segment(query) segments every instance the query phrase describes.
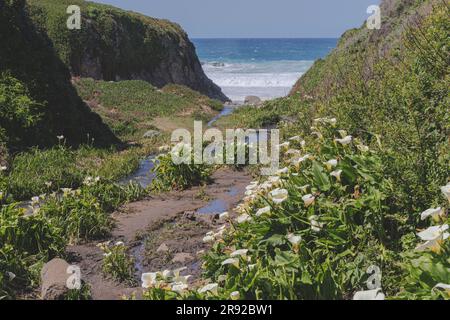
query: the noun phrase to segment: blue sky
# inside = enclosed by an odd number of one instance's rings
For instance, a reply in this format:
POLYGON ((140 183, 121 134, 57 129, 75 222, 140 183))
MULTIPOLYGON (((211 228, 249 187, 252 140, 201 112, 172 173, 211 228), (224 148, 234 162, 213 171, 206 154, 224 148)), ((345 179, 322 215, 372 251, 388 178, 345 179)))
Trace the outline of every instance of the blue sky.
POLYGON ((282 37, 325 37, 337 38, 346 30, 355 27, 359 27, 368 17, 366 10, 369 5, 379 4, 381 0, 228 0, 224 1, 212 0, 95 0, 95 2, 110 4, 124 9, 136 11, 153 17, 169 19, 180 24, 187 32, 191 38, 203 38, 282 37))

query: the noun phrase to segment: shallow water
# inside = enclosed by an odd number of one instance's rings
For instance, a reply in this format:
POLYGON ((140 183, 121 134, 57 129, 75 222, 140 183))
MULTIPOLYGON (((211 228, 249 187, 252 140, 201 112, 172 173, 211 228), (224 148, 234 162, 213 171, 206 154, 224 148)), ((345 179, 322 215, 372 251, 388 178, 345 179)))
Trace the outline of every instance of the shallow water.
MULTIPOLYGON (((219 214, 226 211, 230 209, 229 204, 228 202, 222 199, 216 199, 211 201, 207 204, 207 205, 197 210, 197 213, 202 214, 219 214)), ((230 197, 235 196, 237 195, 239 191, 236 187, 232 187, 225 195, 230 197)))
POLYGON ((152 155, 141 161, 137 170, 132 174, 126 178, 121 181, 122 184, 126 184, 131 182, 135 182, 140 184, 143 188, 147 188, 151 183, 155 176, 156 175, 150 171, 154 168, 154 161, 155 157, 156 156, 152 155))
POLYGON ((237 106, 234 106, 226 105, 221 112, 210 121, 207 125, 210 127, 218 120, 222 117, 229 115, 233 113, 236 107, 237 106))

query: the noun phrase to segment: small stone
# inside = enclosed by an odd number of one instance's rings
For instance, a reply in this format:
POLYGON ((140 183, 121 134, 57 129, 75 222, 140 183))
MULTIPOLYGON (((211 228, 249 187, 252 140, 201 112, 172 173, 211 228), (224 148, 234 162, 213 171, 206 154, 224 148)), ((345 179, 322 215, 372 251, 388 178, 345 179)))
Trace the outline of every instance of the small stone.
POLYGON ((196 220, 195 213, 195 211, 186 211, 185 213, 184 211, 183 218, 193 221, 196 220))
POLYGON ((185 263, 193 260, 194 258, 191 254, 187 253, 184 253, 183 252, 175 254, 174 258, 172 259, 172 263, 185 263))
POLYGON ((163 243, 157 248, 156 252, 158 253, 165 252, 169 251, 169 247, 164 243, 163 243))

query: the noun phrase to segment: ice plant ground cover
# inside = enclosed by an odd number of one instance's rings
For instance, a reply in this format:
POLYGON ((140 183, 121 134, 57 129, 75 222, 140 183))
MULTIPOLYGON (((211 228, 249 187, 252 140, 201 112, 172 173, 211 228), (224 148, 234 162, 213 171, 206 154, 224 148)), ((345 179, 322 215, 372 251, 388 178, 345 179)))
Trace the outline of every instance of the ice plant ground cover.
MULTIPOLYGON (((316 134, 291 142, 291 151, 286 153, 284 159, 287 168, 279 171, 279 176, 252 183, 242 203, 235 210, 237 218, 225 213, 222 218, 229 221, 225 227, 208 233, 203 241, 213 242, 211 250, 204 255, 204 286, 183 283, 181 287, 156 273, 152 284, 145 286, 148 299, 262 299, 385 299, 449 299, 450 267, 450 247, 448 239, 448 198, 444 191, 436 198, 430 197, 430 205, 440 205, 441 211, 417 230, 407 227, 407 222, 399 217, 391 198, 395 194, 393 182, 383 175, 383 164, 376 150, 371 150, 359 140, 336 128, 334 120, 315 124, 316 134), (381 269, 381 287, 370 290, 367 286, 370 274, 366 272, 371 265, 381 269), (292 154, 299 154, 303 161, 292 161, 292 154)), ((418 219, 422 213, 416 212, 418 219)))

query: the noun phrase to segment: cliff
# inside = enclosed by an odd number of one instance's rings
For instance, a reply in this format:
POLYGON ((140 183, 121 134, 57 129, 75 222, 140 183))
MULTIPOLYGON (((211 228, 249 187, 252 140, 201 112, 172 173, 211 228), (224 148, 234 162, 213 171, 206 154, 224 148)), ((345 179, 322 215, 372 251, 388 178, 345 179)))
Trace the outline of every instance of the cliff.
POLYGON ((99 145, 107 145, 118 141, 109 129, 101 120, 99 116, 91 111, 83 102, 72 85, 69 71, 55 52, 47 35, 36 28, 29 18, 28 12, 25 8, 25 0, 0 0, 0 41, 2 45, 0 51, 0 149, 4 148, 0 158, 5 158, 5 146, 10 150, 16 151, 31 146, 50 146, 58 142, 57 135, 64 135, 67 144, 75 145, 94 140, 99 145))
POLYGON ((221 91, 204 73, 194 47, 187 35, 180 26, 165 20, 151 18, 140 14, 82 0, 28 0, 32 17, 36 24, 42 26, 50 38, 61 59, 65 62, 74 76, 89 77, 99 80, 113 81, 124 80, 144 80, 160 88, 168 84, 178 84, 187 86, 212 98, 224 101, 229 100, 221 91), (81 9, 82 21, 80 30, 68 30, 66 23, 69 16, 66 12, 68 5, 78 5, 81 9))

